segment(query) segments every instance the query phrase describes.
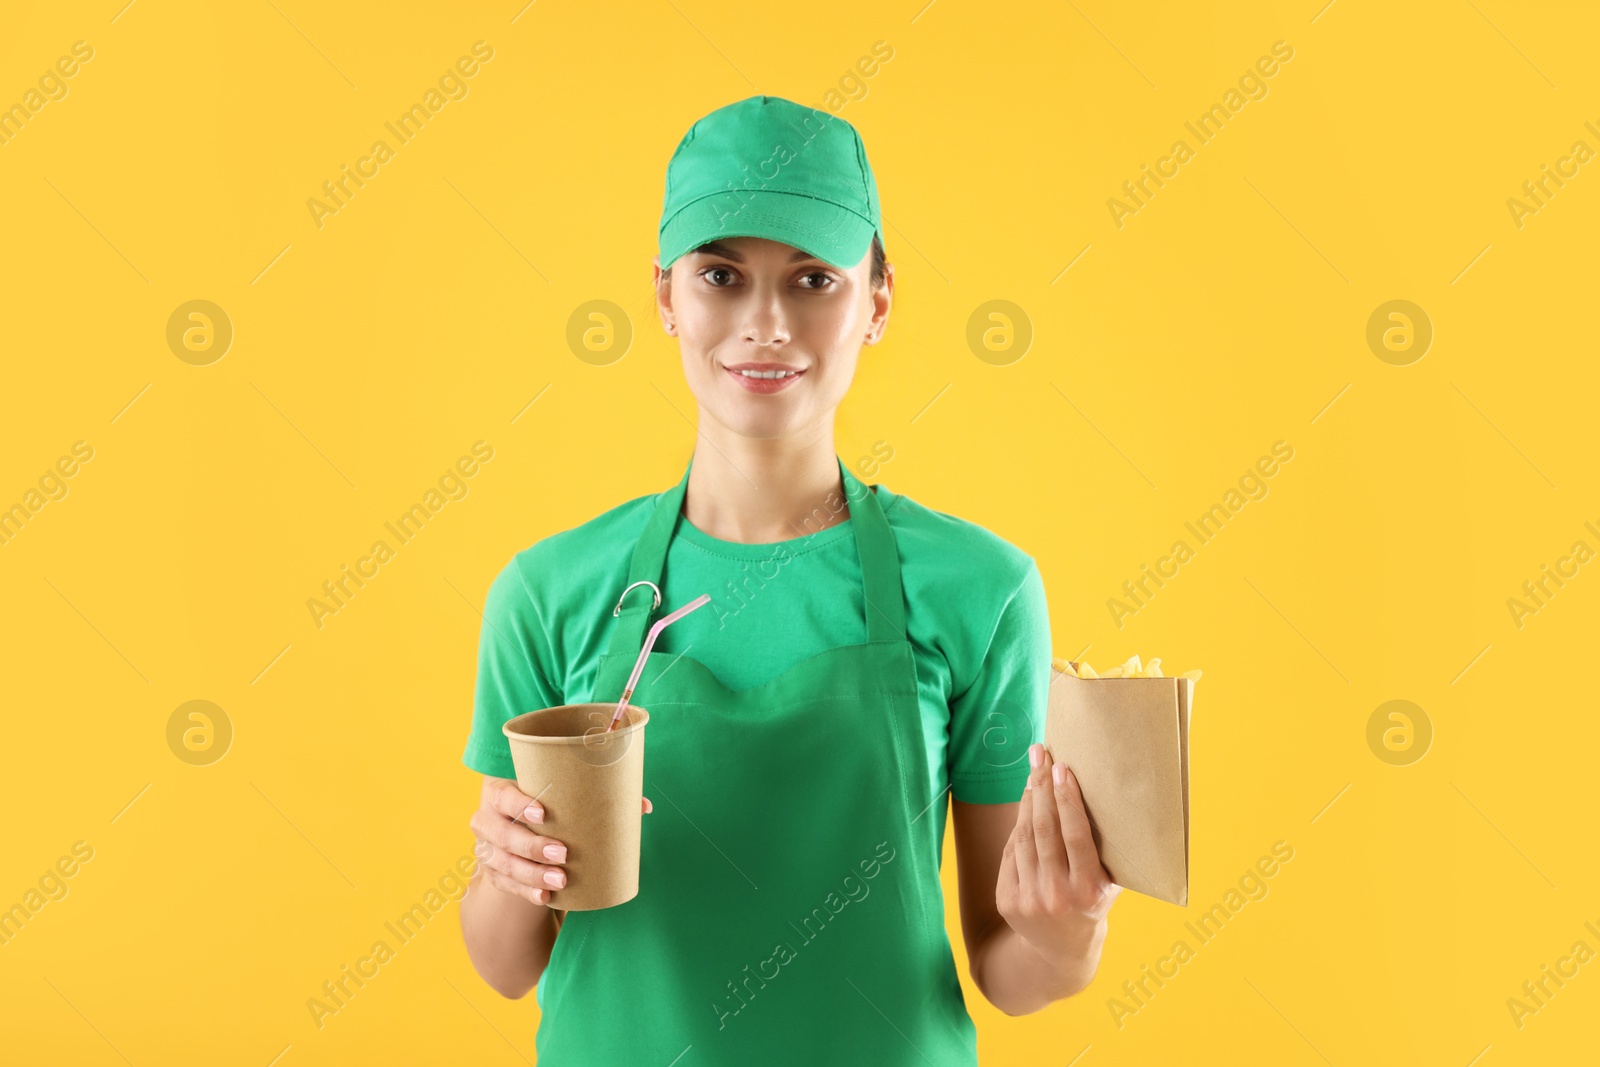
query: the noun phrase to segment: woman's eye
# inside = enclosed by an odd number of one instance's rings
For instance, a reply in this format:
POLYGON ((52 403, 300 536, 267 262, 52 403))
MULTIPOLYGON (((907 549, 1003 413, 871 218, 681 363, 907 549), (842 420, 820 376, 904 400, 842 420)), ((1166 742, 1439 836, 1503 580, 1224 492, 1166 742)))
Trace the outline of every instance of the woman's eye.
MULTIPOLYGON (((737 274, 730 268, 720 266, 707 268, 699 273, 713 288, 730 288, 737 278, 737 274)), ((815 291, 831 287, 837 284, 832 276, 822 271, 814 271, 801 276, 802 288, 815 291)))

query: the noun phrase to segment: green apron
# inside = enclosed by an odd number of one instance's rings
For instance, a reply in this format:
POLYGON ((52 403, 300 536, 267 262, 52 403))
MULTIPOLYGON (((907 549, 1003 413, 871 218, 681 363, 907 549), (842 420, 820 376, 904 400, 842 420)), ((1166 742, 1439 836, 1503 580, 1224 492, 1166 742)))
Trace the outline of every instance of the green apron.
MULTIPOLYGON (((866 642, 814 654, 760 687, 732 691, 695 659, 652 650, 631 702, 651 712, 646 741, 645 788, 654 810, 644 817, 638 896, 610 909, 566 913, 537 995, 542 1015, 535 1045, 540 1066, 872 1063, 882 1067, 976 1065, 976 1043, 945 929, 937 820, 922 739, 912 645, 905 636, 903 594, 895 539, 878 500, 840 463, 865 589, 866 642)), ((622 609, 589 700, 616 700, 623 689, 654 612, 650 590, 639 589, 622 609)), ((633 553, 629 581, 661 584, 666 551, 678 525, 688 469, 679 485, 662 495, 633 553)), ((804 589, 780 590, 768 595, 804 595, 804 589)))

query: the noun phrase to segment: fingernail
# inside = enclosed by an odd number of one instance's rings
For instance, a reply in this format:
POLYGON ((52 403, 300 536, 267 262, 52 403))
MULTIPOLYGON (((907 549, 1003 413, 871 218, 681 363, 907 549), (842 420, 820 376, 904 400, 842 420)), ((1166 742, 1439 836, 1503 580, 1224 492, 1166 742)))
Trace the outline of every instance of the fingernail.
POLYGON ((543 812, 541 807, 537 805, 529 805, 524 811, 523 816, 526 821, 532 823, 542 823, 543 819, 543 812))
POLYGON ((566 847, 562 845, 545 845, 544 852, 544 857, 558 863, 565 862, 567 853, 566 847))
POLYGON ((1052 772, 1053 779, 1056 785, 1060 786, 1065 784, 1067 767, 1062 762, 1056 762, 1053 767, 1052 772))
POLYGON ((1029 754, 1030 764, 1033 769, 1041 768, 1043 759, 1042 750, 1042 746, 1035 744, 1029 746, 1029 754))
POLYGON ((560 888, 564 883, 565 877, 564 873, 558 870, 553 870, 545 872, 544 880, 547 884, 553 887, 560 888))

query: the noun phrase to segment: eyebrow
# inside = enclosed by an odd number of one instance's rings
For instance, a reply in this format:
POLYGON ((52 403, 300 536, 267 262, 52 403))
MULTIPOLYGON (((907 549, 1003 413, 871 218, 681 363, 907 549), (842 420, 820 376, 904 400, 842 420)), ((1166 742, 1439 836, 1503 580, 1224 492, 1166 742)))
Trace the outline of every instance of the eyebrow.
MULTIPOLYGON (((714 241, 700 246, 692 250, 695 253, 718 256, 741 263, 745 261, 743 256, 726 244, 714 241)), ((817 258, 803 250, 796 250, 790 258, 790 262, 797 262, 817 258)))

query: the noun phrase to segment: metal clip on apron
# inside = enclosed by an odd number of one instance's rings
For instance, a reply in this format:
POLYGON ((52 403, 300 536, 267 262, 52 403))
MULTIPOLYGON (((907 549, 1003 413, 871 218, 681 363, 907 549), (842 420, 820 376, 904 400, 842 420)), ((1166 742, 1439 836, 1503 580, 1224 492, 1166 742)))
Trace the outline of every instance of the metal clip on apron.
MULTIPOLYGON (((537 993, 542 1015, 536 1042, 540 1066, 872 1063, 883 1067, 976 1064, 976 1034, 964 1003, 945 929, 932 791, 921 734, 913 650, 905 635, 903 595, 895 540, 877 497, 841 466, 864 581, 867 642, 814 654, 760 687, 731 691, 694 658, 652 651, 632 702, 650 711, 644 786, 655 807, 644 821, 639 895, 611 909, 567 913, 537 993)), ((618 617, 592 699, 617 699, 637 656, 653 610, 650 598, 637 592, 618 617)), ((688 481, 688 469, 679 485, 663 494, 633 553, 629 581, 659 584, 688 481)), ((770 596, 804 596, 779 573, 770 596)), ((736 640, 758 642, 764 635, 749 631, 736 640)))

